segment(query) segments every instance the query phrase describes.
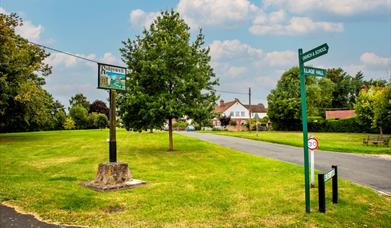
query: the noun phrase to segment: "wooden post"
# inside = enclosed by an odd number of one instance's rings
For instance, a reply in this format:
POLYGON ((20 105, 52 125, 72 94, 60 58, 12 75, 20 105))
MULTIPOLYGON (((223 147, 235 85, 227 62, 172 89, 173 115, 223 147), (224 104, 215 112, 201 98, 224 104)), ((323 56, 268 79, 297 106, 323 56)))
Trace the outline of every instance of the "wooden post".
POLYGON ((110 130, 109 149, 109 161, 112 162, 117 162, 117 156, 116 137, 116 91, 114 90, 110 90, 110 130))

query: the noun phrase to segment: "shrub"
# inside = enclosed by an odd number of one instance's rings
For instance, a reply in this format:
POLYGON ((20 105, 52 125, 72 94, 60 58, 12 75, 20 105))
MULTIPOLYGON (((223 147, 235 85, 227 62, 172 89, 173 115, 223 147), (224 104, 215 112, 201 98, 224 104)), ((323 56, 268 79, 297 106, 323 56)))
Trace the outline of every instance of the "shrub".
POLYGON ((229 123, 230 126, 237 126, 237 122, 233 120, 232 119, 229 123))
POLYGON ((63 127, 65 130, 70 130, 75 129, 75 123, 71 117, 67 117, 64 122, 63 127))
POLYGON ((102 128, 106 128, 108 125, 108 119, 106 115, 101 113, 98 113, 94 121, 94 125, 95 127, 100 129, 102 128))

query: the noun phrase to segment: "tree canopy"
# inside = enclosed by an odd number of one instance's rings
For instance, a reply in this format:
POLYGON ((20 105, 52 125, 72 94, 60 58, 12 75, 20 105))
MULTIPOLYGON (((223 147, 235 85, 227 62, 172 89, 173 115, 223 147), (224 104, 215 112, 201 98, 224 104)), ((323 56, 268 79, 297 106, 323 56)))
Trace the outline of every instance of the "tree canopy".
POLYGON ((0 14, 0 131, 26 131, 42 129, 52 129, 56 126, 62 126, 61 121, 65 121, 63 110, 58 106, 59 102, 54 101, 53 97, 42 88, 45 83, 45 77, 51 73, 51 68, 43 61, 49 54, 39 47, 30 43, 25 39, 15 33, 15 29, 22 24, 22 20, 15 14, 5 15, 7 14, 0 14))
POLYGON ((128 84, 128 91, 122 95, 119 100, 120 113, 126 128, 136 130, 161 126, 168 120, 169 126, 169 151, 173 150, 172 133, 172 119, 178 119, 186 116, 200 122, 204 119, 209 117, 217 99, 213 87, 218 83, 210 63, 209 48, 204 48, 204 37, 200 31, 193 42, 191 42, 190 28, 176 11, 171 10, 162 13, 153 21, 148 30, 144 30, 142 35, 133 40, 127 40, 121 50, 122 57, 130 70, 128 84))

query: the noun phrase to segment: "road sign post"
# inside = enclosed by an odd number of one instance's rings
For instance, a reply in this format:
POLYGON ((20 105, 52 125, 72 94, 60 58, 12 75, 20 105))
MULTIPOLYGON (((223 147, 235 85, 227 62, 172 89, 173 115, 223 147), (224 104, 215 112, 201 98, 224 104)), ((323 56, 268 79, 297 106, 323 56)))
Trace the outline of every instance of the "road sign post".
MULTIPOLYGON (((306 106, 306 101, 305 78, 306 75, 304 71, 305 67, 304 66, 304 62, 306 62, 321 56, 327 54, 329 47, 326 43, 319 46, 304 53, 302 49, 298 49, 299 68, 300 80, 300 90, 301 98, 302 118, 303 137, 304 153, 304 165, 305 187, 305 196, 306 212, 310 214, 310 187, 309 170, 309 166, 308 141, 307 115, 306 106)), ((307 66, 307 70, 312 69, 308 67, 307 66)), ((319 70, 319 75, 322 69, 319 70)), ((314 70, 314 74, 316 72, 318 71, 314 70)), ((312 68, 313 69, 317 69, 319 68, 312 68)))
POLYGON ((314 166, 315 162, 314 157, 314 152, 318 147, 319 144, 317 139, 314 137, 310 137, 308 140, 308 147, 310 151, 310 167, 311 179, 311 188, 315 187, 315 183, 314 166))

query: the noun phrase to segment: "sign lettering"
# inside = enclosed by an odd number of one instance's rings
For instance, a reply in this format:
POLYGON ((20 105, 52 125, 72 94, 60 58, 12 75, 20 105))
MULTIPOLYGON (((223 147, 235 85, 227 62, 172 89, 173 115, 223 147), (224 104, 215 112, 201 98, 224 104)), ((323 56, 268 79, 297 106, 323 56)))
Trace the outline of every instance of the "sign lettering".
POLYGON ((329 47, 328 47, 327 43, 326 43, 322 45, 306 52, 301 55, 301 58, 303 62, 306 62, 323 55, 326 54, 327 54, 328 50, 329 47))
POLYGON ((304 75, 306 76, 310 76, 325 77, 326 75, 326 71, 325 69, 310 67, 304 67, 304 75))

